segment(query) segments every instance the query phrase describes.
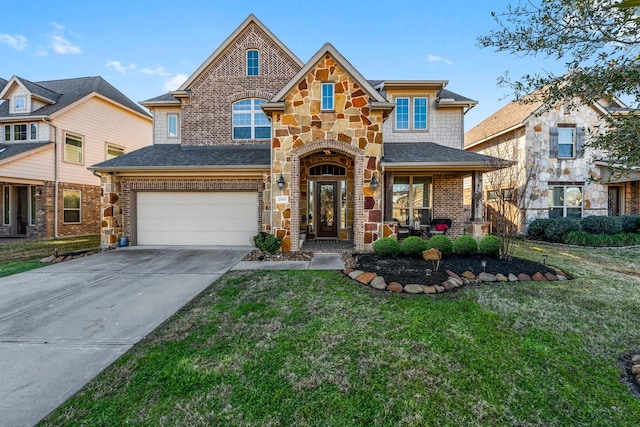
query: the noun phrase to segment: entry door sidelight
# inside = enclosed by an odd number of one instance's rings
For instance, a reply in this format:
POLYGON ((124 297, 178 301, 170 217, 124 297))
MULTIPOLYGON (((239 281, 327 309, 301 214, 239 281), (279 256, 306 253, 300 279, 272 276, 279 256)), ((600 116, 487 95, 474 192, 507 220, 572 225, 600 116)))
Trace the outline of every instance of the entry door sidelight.
POLYGON ((317 220, 318 222, 317 237, 332 238, 337 238, 338 234, 338 229, 339 217, 337 205, 338 200, 337 193, 337 182, 317 182, 316 201, 317 199, 317 220))

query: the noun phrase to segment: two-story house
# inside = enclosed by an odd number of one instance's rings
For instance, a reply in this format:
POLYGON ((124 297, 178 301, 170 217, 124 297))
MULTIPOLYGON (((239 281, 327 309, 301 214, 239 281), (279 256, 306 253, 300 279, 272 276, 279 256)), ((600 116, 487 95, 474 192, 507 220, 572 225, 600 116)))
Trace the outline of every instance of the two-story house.
POLYGON ((377 238, 395 235, 397 222, 410 227, 428 224, 433 217, 452 219, 452 236, 462 233, 468 218, 481 220, 482 206, 472 206, 473 214, 463 208, 463 177, 473 176, 476 187, 481 188, 481 173, 492 168, 488 157, 463 150, 464 112, 477 103, 446 89, 447 81, 366 80, 331 44, 326 44, 304 63, 253 15, 249 16, 207 59, 178 90, 141 103, 152 111, 154 119, 154 145, 91 167, 103 177, 103 246, 113 245, 121 235, 138 245, 166 244, 247 245, 259 230, 271 233, 282 239, 284 251, 300 249, 300 236, 306 232, 309 238, 352 241, 355 250, 368 250, 377 238))
POLYGON ((467 132, 465 136, 465 148, 470 151, 506 158, 516 163, 509 169, 487 173, 484 179, 485 204, 489 210, 515 193, 522 195, 510 201, 519 212, 512 220, 519 233, 524 233, 531 222, 538 218, 571 217, 579 218, 592 215, 640 214, 640 179, 632 174, 612 180, 606 162, 598 161, 606 157, 606 153, 597 152, 584 146, 585 138, 602 123, 604 115, 628 112, 628 108, 619 100, 597 102, 591 105, 581 105, 576 109, 569 109, 562 105, 546 110, 540 101, 526 102, 511 102, 467 132))
POLYGON ((152 143, 152 116, 100 77, 91 77, 35 82, 14 76, 8 81, 0 79, 0 188, 2 192, 2 218, 0 222, 0 236, 39 238, 99 233, 101 229, 100 202, 101 195, 100 180, 86 167, 152 143))

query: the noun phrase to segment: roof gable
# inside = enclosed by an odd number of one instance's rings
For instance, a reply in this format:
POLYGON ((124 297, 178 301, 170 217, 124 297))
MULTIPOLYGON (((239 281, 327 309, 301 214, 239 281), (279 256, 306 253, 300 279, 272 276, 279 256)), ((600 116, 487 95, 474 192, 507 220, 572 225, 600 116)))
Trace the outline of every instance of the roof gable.
POLYGON ((303 65, 302 61, 291 51, 259 20, 251 13, 236 29, 198 68, 180 87, 175 93, 179 93, 189 89, 200 80, 202 79, 204 74, 224 58, 224 54, 243 36, 247 36, 251 33, 260 33, 259 37, 266 37, 274 47, 280 50, 290 62, 294 65, 296 69, 303 65))

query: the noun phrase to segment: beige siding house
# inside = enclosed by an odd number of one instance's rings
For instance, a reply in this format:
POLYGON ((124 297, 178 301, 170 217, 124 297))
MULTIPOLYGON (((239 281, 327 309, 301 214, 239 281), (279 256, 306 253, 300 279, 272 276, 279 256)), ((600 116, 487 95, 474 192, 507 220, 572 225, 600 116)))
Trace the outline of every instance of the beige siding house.
POLYGON ((465 148, 470 151, 505 158, 516 162, 511 168, 487 173, 483 179, 485 203, 488 210, 487 216, 496 222, 496 208, 505 198, 517 193, 523 197, 510 199, 511 209, 519 212, 510 219, 519 233, 524 233, 531 222, 538 218, 561 217, 584 217, 594 215, 640 214, 640 181, 637 176, 626 176, 611 182, 605 163, 598 160, 607 157, 605 153, 586 148, 584 143, 590 131, 598 128, 604 115, 627 110, 620 101, 602 102, 583 106, 574 111, 561 106, 546 111, 540 102, 521 103, 511 102, 467 132, 465 136, 465 148))
POLYGON ((0 236, 11 237, 47 238, 100 232, 100 181, 87 166, 130 152, 152 143, 152 120, 149 114, 100 77, 94 77, 38 82, 33 82, 14 76, 8 81, 0 80, 0 130, 0 186, 2 190, 2 220, 0 224, 0 236))
POLYGON ((154 115, 154 145, 91 167, 103 177, 103 246, 114 245, 121 236, 128 237, 132 244, 204 244, 247 245, 258 231, 274 234, 282 241, 284 251, 298 251, 306 238, 348 242, 355 250, 370 250, 374 241, 384 236, 396 237, 400 226, 421 235, 435 218, 451 219, 451 237, 463 233, 470 220, 482 221, 480 202, 476 198, 466 213, 463 204, 463 178, 472 176, 477 187, 484 171, 491 170, 491 158, 463 150, 464 113, 477 102, 447 90, 448 81, 368 80, 329 42, 303 63, 275 35, 251 14, 202 64, 178 90, 141 103, 154 115))

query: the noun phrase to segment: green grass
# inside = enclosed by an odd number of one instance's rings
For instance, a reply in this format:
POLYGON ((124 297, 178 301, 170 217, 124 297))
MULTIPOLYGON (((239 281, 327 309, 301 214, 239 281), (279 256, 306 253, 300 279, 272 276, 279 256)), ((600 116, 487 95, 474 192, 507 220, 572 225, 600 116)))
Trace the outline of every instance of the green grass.
POLYGON ((458 292, 430 298, 376 292, 332 272, 289 271, 229 272, 131 350, 45 420, 42 425, 268 425, 341 426, 450 425, 522 426, 637 425, 640 418, 640 402, 621 380, 619 358, 640 344, 640 277, 636 274, 640 249, 610 250, 565 247, 520 241, 517 255, 539 260, 542 253, 549 254, 549 262, 577 277, 573 281, 472 286, 458 292))
POLYGON ((0 262, 0 277, 4 277, 23 272, 39 268, 48 265, 39 262, 39 260, 30 260, 26 261, 10 261, 0 262))
POLYGON ((8 242, 0 245, 0 261, 7 261, 26 260, 45 257, 53 254, 56 247, 59 254, 91 249, 96 249, 100 247, 100 235, 84 235, 78 236, 46 240, 32 240, 8 242))

